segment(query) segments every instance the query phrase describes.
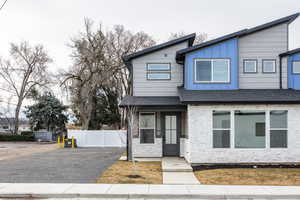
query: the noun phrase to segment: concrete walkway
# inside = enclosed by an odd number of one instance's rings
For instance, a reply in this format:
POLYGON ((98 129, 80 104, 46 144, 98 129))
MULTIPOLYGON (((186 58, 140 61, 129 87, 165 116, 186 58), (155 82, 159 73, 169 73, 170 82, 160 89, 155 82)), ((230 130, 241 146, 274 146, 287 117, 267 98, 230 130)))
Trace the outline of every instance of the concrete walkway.
POLYGON ((292 186, 233 186, 211 185, 158 185, 138 184, 140 185, 132 184, 10 184, 0 183, 0 198, 96 198, 108 199, 113 198, 126 199, 130 198, 161 199, 300 199, 300 187, 292 186))
POLYGON ((164 184, 200 184, 200 183, 194 175, 192 167, 186 162, 184 158, 174 157, 164 157, 162 160, 163 183, 164 184))

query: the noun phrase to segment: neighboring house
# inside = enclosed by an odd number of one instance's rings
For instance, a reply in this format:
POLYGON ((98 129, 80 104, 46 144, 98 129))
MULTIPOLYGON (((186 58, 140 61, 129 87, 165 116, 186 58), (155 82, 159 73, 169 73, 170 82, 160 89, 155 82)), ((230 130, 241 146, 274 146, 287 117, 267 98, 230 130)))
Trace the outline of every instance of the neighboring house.
POLYGON ((132 142, 133 157, 152 157, 175 156, 183 157, 192 164, 255 163, 275 163, 300 162, 300 48, 288 51, 288 25, 298 17, 298 13, 252 28, 243 30, 209 41, 193 46, 195 34, 189 35, 128 55, 123 58, 131 74, 133 91, 131 96, 126 96, 119 106, 128 108, 134 106, 137 110, 133 121, 132 142))
MULTIPOLYGON (((0 118, 0 133, 13 133, 15 124, 15 118, 0 118)), ((20 119, 19 122, 19 133, 23 132, 24 131, 31 131, 31 128, 28 120, 22 119, 20 119)))

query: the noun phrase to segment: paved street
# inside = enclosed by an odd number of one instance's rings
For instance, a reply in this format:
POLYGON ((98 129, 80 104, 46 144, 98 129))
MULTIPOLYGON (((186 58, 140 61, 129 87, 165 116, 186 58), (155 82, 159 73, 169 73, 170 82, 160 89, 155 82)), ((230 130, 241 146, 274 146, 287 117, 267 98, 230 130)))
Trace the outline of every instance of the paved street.
POLYGON ((35 153, 25 156, 13 159, 3 160, 0 163, 0 183, 95 183, 96 180, 103 171, 114 163, 121 155, 126 150, 123 148, 82 148, 74 149, 66 148, 62 148, 46 152, 35 153))

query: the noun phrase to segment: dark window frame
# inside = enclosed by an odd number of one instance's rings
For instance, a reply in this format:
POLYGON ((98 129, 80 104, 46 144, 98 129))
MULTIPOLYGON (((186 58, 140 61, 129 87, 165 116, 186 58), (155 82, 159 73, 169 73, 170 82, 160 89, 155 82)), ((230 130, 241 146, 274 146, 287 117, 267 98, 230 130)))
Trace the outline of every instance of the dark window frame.
POLYGON ((246 74, 257 74, 258 72, 258 60, 256 59, 243 59, 243 73, 246 74), (255 67, 255 72, 246 72, 246 70, 244 69, 246 69, 245 65, 247 61, 255 61, 256 66, 255 67))
POLYGON ((270 142, 269 146, 270 144, 270 149, 287 149, 289 145, 288 140, 288 131, 289 133, 288 126, 288 115, 289 111, 287 110, 270 110, 269 125, 269 132, 270 142), (271 125, 271 112, 274 111, 285 111, 287 112, 286 116, 286 120, 287 124, 286 123, 286 128, 272 128, 271 125), (272 147, 271 144, 271 132, 274 131, 282 131, 280 130, 286 131, 286 147, 272 147))
POLYGON ((171 73, 172 75, 171 70, 172 72, 171 67, 171 63, 169 62, 164 63, 162 62, 157 62, 153 63, 147 63, 146 66, 146 80, 151 81, 170 81, 171 79, 171 73), (169 69, 167 70, 157 70, 149 69, 149 65, 151 65, 152 64, 167 64, 169 65, 169 69), (165 74, 169 74, 169 78, 165 79, 153 79, 149 78, 148 74, 158 74, 160 73, 165 74))
POLYGON ((139 144, 145 145, 143 144, 148 145, 155 144, 156 132, 156 122, 157 124, 156 118, 157 120, 156 112, 139 112, 138 117, 139 115, 138 121, 139 119, 138 123, 138 127, 139 139, 139 144), (153 114, 154 116, 154 120, 153 135, 153 143, 145 143, 143 142, 142 144, 141 140, 142 136, 141 138, 141 129, 148 130, 146 129, 153 130, 149 128, 141 128, 140 124, 141 114, 144 114, 142 113, 153 114))
POLYGON ((262 59, 262 73, 267 74, 272 74, 277 73, 277 69, 276 71, 277 66, 277 62, 276 61, 278 60, 274 59, 262 59), (264 69, 264 61, 274 61, 274 62, 275 67, 274 65, 274 71, 270 72, 265 72, 264 69))
POLYGON ((231 111, 229 110, 213 110, 212 113, 212 148, 215 149, 230 149, 232 144, 230 143, 232 143, 231 138, 232 131, 231 122, 231 111), (215 111, 216 112, 224 112, 229 114, 229 128, 215 128, 213 123, 214 119, 213 120, 214 116, 215 111), (216 131, 228 131, 229 133, 229 146, 227 147, 216 147, 214 143, 214 137, 215 133, 214 132, 216 131))
MULTIPOLYGON (((222 58, 218 58, 220 57, 216 58, 194 58, 193 63, 193 83, 196 84, 231 84, 231 78, 232 80, 231 74, 232 68, 231 70, 231 65, 232 63, 231 58, 226 57, 222 58), (196 69, 197 71, 196 63, 197 61, 201 61, 201 60, 205 61, 209 60, 212 63, 213 60, 224 60, 228 61, 228 73, 229 71, 228 77, 228 81, 201 81, 197 80, 196 75, 196 69)), ((212 71, 213 73, 213 70, 212 71)), ((213 76, 212 77, 213 79, 213 76)))

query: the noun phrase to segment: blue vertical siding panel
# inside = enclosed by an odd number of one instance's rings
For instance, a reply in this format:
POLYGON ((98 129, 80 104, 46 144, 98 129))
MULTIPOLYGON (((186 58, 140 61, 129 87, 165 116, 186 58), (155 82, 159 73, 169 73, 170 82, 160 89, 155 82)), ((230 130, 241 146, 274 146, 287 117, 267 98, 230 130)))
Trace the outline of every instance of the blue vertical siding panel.
POLYGON ((288 57, 288 88, 297 89, 295 90, 300 90, 300 74, 293 74, 292 71, 292 65, 293 61, 300 61, 300 53, 296 54, 295 54, 288 57))
POLYGON ((231 90, 238 89, 238 43, 237 39, 232 39, 203 49, 186 54, 185 59, 185 89, 190 90, 231 90), (198 58, 229 58, 231 63, 230 76, 230 83, 194 83, 194 59, 198 58))

